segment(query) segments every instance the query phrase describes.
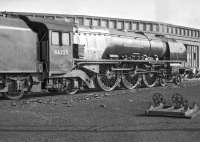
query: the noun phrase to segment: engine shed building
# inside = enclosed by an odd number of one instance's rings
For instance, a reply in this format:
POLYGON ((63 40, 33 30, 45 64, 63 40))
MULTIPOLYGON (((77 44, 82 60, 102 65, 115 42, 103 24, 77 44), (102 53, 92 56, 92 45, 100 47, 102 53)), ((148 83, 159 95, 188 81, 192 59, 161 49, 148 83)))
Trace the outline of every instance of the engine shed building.
POLYGON ((200 48, 199 50, 200 44, 200 29, 198 29, 187 27, 169 24, 165 23, 150 21, 146 21, 127 19, 114 18, 104 17, 91 16, 81 15, 56 14, 54 14, 34 13, 18 12, 0 12, 1 17, 2 16, 17 15, 24 15, 30 17, 46 18, 50 19, 59 20, 64 20, 67 22, 71 22, 80 26, 97 27, 102 27, 106 28, 115 29, 127 32, 134 31, 139 32, 143 32, 146 34, 161 36, 168 38, 174 39, 183 43, 185 46, 187 50, 187 61, 185 65, 186 66, 190 68, 196 68, 200 69, 200 48))

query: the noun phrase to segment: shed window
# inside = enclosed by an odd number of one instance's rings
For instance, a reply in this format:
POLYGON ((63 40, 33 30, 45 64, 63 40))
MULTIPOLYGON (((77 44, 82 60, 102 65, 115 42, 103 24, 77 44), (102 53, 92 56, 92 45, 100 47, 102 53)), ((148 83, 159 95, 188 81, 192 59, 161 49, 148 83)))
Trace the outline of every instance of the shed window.
POLYGON ((59 32, 52 32, 52 44, 55 45, 59 45, 59 32))
POLYGON ((69 33, 62 33, 62 45, 69 45, 70 43, 70 38, 69 33))

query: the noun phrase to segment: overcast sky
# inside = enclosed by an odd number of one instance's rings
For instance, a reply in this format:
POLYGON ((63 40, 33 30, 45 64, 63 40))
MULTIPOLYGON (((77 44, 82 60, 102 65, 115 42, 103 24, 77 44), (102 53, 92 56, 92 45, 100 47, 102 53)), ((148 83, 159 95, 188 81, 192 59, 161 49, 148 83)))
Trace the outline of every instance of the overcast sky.
POLYGON ((200 0, 0 0, 0 11, 31 12, 52 13, 61 14, 73 14, 84 15, 99 16, 119 18, 126 18, 131 19, 153 21, 157 21, 186 26, 197 28, 200 28, 200 0))

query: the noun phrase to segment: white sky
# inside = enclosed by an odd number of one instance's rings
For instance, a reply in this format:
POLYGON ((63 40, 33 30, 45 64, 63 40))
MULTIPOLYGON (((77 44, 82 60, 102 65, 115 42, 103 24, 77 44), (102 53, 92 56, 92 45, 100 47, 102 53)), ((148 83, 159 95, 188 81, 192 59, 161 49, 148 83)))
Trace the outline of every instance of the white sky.
POLYGON ((138 20, 157 21, 186 26, 192 27, 200 29, 200 0, 81 0, 24 0, 0 0, 0 11, 5 11, 28 12, 52 13, 59 14, 73 14, 84 15, 99 16, 119 18, 125 18, 138 20))

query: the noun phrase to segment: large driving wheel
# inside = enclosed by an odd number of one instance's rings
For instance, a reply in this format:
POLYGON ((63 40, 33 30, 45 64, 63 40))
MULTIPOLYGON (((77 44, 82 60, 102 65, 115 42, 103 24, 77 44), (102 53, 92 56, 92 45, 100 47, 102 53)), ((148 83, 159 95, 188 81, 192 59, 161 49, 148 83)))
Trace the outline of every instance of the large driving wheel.
POLYGON ((109 65, 100 65, 100 72, 101 73, 97 74, 97 82, 100 88, 105 91, 111 91, 115 89, 119 84, 121 79, 120 79, 119 75, 115 72, 111 70, 111 67, 113 66, 109 65))
POLYGON ((143 81, 146 86, 150 88, 155 86, 157 83, 157 74, 156 73, 148 72, 150 73, 143 74, 143 81))
MULTIPOLYGON (((125 71, 122 75, 122 83, 124 87, 128 89, 132 89, 136 88, 139 84, 140 83, 140 79, 139 74, 138 74, 133 70, 131 71, 125 71)), ((125 68, 129 68, 129 65, 125 65, 125 68)))

